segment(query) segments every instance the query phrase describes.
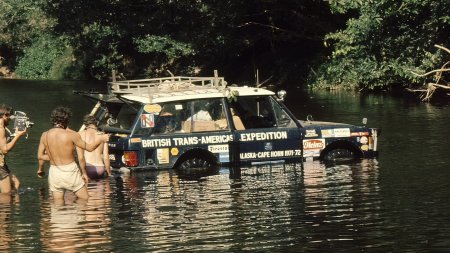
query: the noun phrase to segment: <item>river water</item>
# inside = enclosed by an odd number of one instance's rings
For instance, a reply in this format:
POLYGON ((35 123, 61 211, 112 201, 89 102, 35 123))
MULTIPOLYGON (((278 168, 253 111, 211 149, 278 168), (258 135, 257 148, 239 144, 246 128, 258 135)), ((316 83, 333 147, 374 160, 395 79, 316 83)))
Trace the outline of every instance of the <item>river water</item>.
POLYGON ((52 109, 58 105, 64 105, 73 109, 74 114, 71 127, 77 130, 84 114, 89 112, 92 103, 71 92, 75 89, 87 89, 93 83, 81 82, 60 82, 0 80, 0 103, 6 103, 28 114, 35 125, 30 129, 28 139, 21 139, 9 157, 8 163, 22 183, 19 193, 11 199, 0 199, 0 252, 46 252, 53 251, 76 252, 239 252, 243 251, 260 252, 440 252, 450 250, 450 158, 448 154, 450 143, 450 109, 448 103, 421 103, 417 99, 400 96, 396 97, 387 94, 363 95, 346 92, 306 92, 299 90, 289 91, 286 103, 298 118, 303 119, 310 113, 315 120, 346 122, 359 125, 363 117, 367 117, 369 126, 381 128, 378 158, 336 165, 327 165, 317 162, 239 168, 235 169, 223 168, 209 175, 183 176, 172 170, 130 173, 116 173, 108 179, 90 182, 88 187, 91 197, 87 203, 77 203, 69 193, 63 206, 54 205, 49 197, 47 181, 36 177, 37 162, 35 158, 40 134, 50 127, 49 116, 52 109))

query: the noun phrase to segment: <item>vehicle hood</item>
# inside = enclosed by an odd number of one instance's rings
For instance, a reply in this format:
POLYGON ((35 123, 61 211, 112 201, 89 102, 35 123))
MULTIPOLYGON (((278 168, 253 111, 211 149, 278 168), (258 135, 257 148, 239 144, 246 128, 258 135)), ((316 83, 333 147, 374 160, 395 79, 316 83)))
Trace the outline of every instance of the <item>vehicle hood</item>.
POLYGON ((316 121, 309 121, 299 120, 300 124, 304 127, 306 128, 311 127, 315 128, 318 127, 320 128, 325 127, 356 127, 353 125, 341 123, 332 122, 316 121))

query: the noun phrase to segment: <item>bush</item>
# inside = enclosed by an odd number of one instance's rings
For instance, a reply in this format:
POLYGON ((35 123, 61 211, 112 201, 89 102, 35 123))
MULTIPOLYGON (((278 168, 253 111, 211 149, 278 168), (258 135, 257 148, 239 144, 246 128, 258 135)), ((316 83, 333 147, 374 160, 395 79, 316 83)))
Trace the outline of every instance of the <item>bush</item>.
POLYGON ((80 72, 74 65, 75 62, 72 51, 72 47, 67 44, 65 38, 56 38, 47 34, 46 36, 42 36, 37 39, 28 47, 24 51, 24 55, 19 60, 15 71, 17 76, 20 78, 31 79, 66 79, 81 76, 80 72))
MULTIPOLYGON (((348 88, 379 89, 387 89, 393 86, 400 86, 421 85, 420 80, 410 72, 419 69, 425 72, 443 64, 442 55, 434 49, 434 44, 448 45, 450 41, 448 35, 450 31, 450 17, 448 13, 450 2, 445 0, 412 0, 406 1, 381 0, 377 1, 359 1, 357 6, 351 6, 358 12, 358 17, 349 19, 345 30, 337 31, 326 36, 325 44, 333 49, 332 55, 310 77, 310 82, 314 85, 322 87, 340 86, 348 88)), ((341 3, 346 1, 333 0, 335 11, 347 12, 351 10, 341 3)))

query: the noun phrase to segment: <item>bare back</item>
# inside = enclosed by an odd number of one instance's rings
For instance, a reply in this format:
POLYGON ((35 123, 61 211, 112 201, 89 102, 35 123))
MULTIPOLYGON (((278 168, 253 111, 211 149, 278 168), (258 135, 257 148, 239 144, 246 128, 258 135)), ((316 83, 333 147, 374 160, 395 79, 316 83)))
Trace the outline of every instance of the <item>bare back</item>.
MULTIPOLYGON (((86 163, 94 165, 103 165, 103 155, 105 143, 104 142, 98 146, 95 150, 91 152, 87 151, 84 151, 84 155, 86 163)), ((86 129, 80 132, 80 136, 82 140, 88 143, 94 143, 98 142, 101 137, 96 130, 92 129, 86 129)))
POLYGON ((41 137, 41 141, 45 145, 45 149, 50 159, 50 163, 53 165, 64 165, 69 164, 75 161, 74 153, 75 147, 74 143, 77 136, 75 136, 79 134, 72 130, 68 129, 57 128, 53 128, 43 133, 41 137))

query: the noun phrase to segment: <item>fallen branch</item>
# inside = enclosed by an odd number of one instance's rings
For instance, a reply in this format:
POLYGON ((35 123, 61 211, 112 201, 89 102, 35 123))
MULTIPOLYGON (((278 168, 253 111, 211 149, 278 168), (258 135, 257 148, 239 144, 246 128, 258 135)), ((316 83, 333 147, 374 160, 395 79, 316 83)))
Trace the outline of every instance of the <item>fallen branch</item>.
POLYGON ((412 92, 425 92, 428 90, 426 89, 414 89, 406 88, 407 91, 412 92))
MULTIPOLYGON (((425 77, 431 75, 431 74, 435 74, 434 81, 436 82, 432 83, 428 83, 427 85, 427 89, 423 90, 423 94, 421 96, 422 101, 429 101, 434 93, 439 88, 450 90, 450 85, 448 84, 444 85, 440 83, 444 72, 446 72, 450 71, 450 68, 446 68, 448 67, 446 66, 450 64, 450 61, 447 61, 443 66, 442 64, 441 68, 430 71, 423 74, 420 74, 415 72, 411 70, 410 72, 415 75, 419 77, 425 77)), ((440 45, 433 45, 436 47, 450 54, 450 50, 440 45)), ((415 92, 420 90, 409 90, 415 92)))
POLYGON ((435 83, 429 83, 428 85, 434 86, 446 89, 450 89, 450 86, 443 85, 435 83))
POLYGON ((410 72, 420 77, 424 77, 437 72, 445 72, 450 71, 450 69, 435 69, 437 70, 433 70, 428 72, 424 74, 419 74, 413 71, 410 72))
POLYGON ((438 45, 434 45, 434 46, 447 52, 448 53, 450 53, 450 50, 445 47, 438 45))
POLYGON ((428 83, 428 89, 427 89, 425 94, 421 96, 423 102, 424 101, 429 101, 434 93, 437 89, 437 88, 441 88, 445 89, 450 90, 450 86, 443 85, 435 83, 428 83))

